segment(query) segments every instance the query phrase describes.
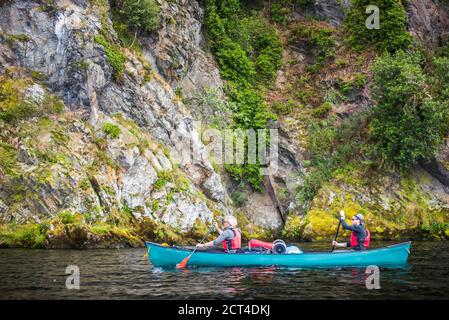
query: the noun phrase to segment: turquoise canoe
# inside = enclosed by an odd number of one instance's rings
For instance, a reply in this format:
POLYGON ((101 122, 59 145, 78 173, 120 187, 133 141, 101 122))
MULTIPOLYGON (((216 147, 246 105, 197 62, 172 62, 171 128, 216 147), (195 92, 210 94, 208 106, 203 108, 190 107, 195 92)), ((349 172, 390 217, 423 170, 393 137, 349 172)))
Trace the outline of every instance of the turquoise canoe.
MULTIPOLYGON (((237 253, 203 252, 199 250, 192 255, 187 265, 189 267, 266 267, 271 266, 294 267, 328 267, 351 266, 367 266, 371 265, 382 266, 400 266, 406 264, 410 252, 411 242, 407 242, 364 251, 352 251, 316 252, 297 254, 274 254, 243 252, 244 253, 237 253)), ((188 249, 177 247, 162 246, 158 244, 146 241, 146 245, 148 250, 150 262, 157 267, 174 267, 191 253, 192 251, 188 249)))

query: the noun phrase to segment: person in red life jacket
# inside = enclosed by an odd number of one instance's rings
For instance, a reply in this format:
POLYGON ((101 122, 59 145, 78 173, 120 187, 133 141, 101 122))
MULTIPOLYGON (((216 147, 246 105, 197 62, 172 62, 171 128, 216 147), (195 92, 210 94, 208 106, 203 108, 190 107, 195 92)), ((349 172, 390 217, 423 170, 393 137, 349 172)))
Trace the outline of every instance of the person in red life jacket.
POLYGON ((369 247, 370 241, 370 233, 368 229, 364 225, 364 218, 362 214, 356 214, 352 219, 352 225, 348 225, 345 220, 345 216, 344 211, 340 211, 340 215, 341 223, 344 229, 351 231, 350 241, 347 243, 339 243, 334 240, 332 244, 338 247, 350 247, 354 250, 365 250, 369 247))
POLYGON ((210 247, 217 246, 220 244, 222 244, 225 251, 229 253, 234 253, 241 249, 241 231, 237 227, 237 219, 233 216, 225 216, 223 223, 223 230, 219 228, 215 222, 215 227, 220 234, 215 240, 208 242, 204 244, 197 244, 198 247, 210 247))

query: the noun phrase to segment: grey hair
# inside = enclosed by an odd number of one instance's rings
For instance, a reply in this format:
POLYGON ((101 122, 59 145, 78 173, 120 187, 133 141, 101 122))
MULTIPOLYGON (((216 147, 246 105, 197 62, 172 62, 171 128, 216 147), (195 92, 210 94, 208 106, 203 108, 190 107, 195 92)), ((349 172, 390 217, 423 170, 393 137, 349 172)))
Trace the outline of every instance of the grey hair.
POLYGON ((234 216, 230 215, 226 216, 225 216, 223 221, 226 222, 228 222, 231 226, 232 227, 236 227, 237 225, 237 220, 234 216))

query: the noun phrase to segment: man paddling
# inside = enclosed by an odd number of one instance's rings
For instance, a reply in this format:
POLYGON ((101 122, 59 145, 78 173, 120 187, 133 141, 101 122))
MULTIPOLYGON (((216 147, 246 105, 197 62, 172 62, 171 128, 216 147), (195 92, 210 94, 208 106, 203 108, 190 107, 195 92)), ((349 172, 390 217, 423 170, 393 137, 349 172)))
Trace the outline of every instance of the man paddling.
POLYGON ((345 215, 343 209, 340 214, 341 223, 344 229, 351 231, 350 241, 346 243, 339 243, 335 240, 331 243, 335 246, 340 247, 350 247, 354 250, 365 250, 369 247, 370 241, 370 233, 368 229, 364 225, 364 218, 362 214, 356 214, 352 219, 352 225, 347 224, 345 220, 345 215))
POLYGON ((237 219, 233 216, 225 216, 223 223, 223 230, 219 228, 215 222, 215 227, 220 234, 215 240, 202 244, 201 243, 197 244, 197 247, 208 247, 217 246, 221 243, 225 251, 229 253, 235 253, 236 251, 241 249, 241 231, 237 227, 237 219))

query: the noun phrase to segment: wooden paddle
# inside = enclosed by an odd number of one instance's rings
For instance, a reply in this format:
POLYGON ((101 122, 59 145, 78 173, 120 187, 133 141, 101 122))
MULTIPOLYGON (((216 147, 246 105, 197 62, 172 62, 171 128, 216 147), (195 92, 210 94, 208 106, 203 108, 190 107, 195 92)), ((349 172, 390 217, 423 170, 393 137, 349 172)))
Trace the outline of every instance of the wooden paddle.
MULTIPOLYGON (((335 241, 337 241, 338 236, 341 223, 341 217, 339 217, 339 221, 336 233, 334 240, 335 241)), ((333 245, 331 252, 332 253, 334 251, 335 247, 335 245, 333 245)))
MULTIPOLYGON (((176 266, 177 269, 181 269, 185 268, 191 256, 195 253, 198 248, 199 247, 195 247, 195 248, 190 255, 185 258, 179 263, 176 266)), ((214 225, 212 225, 209 229, 205 236, 203 238, 200 242, 201 243, 203 242, 214 228, 214 225)))

